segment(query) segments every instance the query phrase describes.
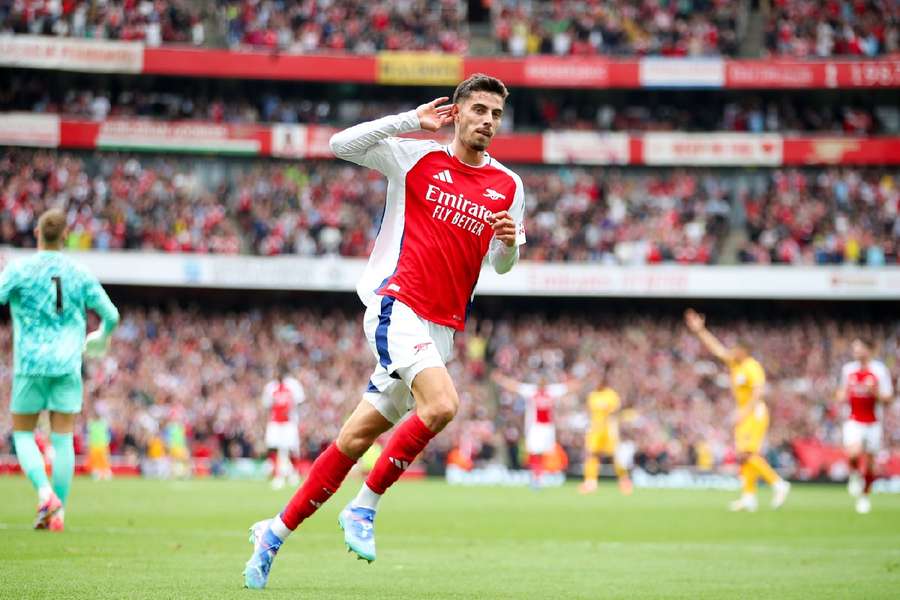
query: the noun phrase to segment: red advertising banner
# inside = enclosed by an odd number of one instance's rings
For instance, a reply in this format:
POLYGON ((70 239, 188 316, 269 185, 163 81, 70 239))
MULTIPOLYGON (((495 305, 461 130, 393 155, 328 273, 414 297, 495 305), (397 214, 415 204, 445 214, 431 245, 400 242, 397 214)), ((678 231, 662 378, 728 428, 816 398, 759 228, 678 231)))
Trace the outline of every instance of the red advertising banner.
POLYGON ((571 88, 640 88, 639 72, 640 68, 639 60, 611 60, 604 58, 586 57, 533 56, 525 58, 490 58, 468 57, 464 59, 464 76, 479 72, 489 73, 501 79, 509 86, 571 88))
POLYGON ((312 81, 345 81, 363 83, 376 83, 376 60, 374 56, 330 55, 306 55, 284 54, 277 52, 237 51, 171 48, 145 48, 144 53, 144 74, 151 74, 256 79, 312 81))
POLYGON ((784 138, 783 163, 792 165, 815 164, 867 165, 875 164, 890 165, 900 164, 900 138, 876 138, 872 139, 858 138, 823 137, 806 138, 784 138))
MULTIPOLYGON (((848 471, 848 463, 846 455, 843 449, 839 447, 828 445, 818 439, 797 439, 792 443, 799 469, 798 474, 801 479, 830 478, 835 474, 839 474, 837 478, 843 478, 848 471)), ((881 477, 891 477, 900 476, 900 454, 895 452, 884 457, 880 464, 876 463, 876 470, 881 477)))
POLYGON ((847 62, 825 61, 789 61, 779 60, 761 61, 739 60, 726 62, 725 88, 772 89, 872 88, 893 88, 900 87, 900 60, 895 59, 847 62))
POLYGON ((59 147, 64 148, 93 149, 97 148, 97 141, 100 128, 100 123, 95 122, 62 120, 60 124, 59 147))

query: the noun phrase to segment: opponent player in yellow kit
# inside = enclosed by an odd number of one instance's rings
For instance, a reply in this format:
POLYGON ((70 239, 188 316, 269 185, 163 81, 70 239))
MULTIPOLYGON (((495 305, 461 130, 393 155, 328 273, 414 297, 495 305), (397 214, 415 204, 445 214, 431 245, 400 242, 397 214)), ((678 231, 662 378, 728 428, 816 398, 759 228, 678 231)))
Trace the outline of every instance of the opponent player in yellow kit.
POLYGON ((743 493, 740 499, 733 502, 730 507, 733 511, 755 511, 757 507, 756 488, 760 477, 773 488, 772 507, 776 509, 783 505, 790 490, 790 484, 781 478, 762 456, 761 452, 769 422, 768 410, 763 399, 765 372, 759 362, 749 355, 747 345, 740 343, 728 350, 705 326, 705 317, 690 308, 685 313, 685 321, 688 327, 713 355, 729 367, 733 392, 737 405, 735 420, 735 444, 739 462, 743 493))
POLYGON ((616 452, 619 440, 618 413, 622 404, 619 395, 607 383, 608 367, 604 367, 602 375, 594 390, 588 395, 587 406, 590 417, 590 427, 586 435, 585 444, 584 480, 578 491, 584 494, 596 492, 598 484, 598 479, 602 457, 606 456, 612 459, 621 492, 625 495, 631 495, 633 488, 627 469, 618 459, 616 452))

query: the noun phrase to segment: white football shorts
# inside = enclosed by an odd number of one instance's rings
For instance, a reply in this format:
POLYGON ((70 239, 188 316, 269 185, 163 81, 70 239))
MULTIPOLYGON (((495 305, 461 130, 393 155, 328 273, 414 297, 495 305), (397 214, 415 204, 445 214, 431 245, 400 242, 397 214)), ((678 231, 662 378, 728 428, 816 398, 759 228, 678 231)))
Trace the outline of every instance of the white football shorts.
POLYGON ((364 319, 364 331, 370 348, 378 361, 363 397, 391 422, 396 423, 415 406, 411 388, 414 379, 422 370, 432 367, 444 367, 452 357, 454 329, 433 323, 420 317, 404 303, 391 297, 383 296, 366 308, 364 319))
POLYGON ((861 447, 864 452, 871 454, 879 452, 882 445, 882 427, 879 422, 865 423, 857 421, 851 419, 846 421, 843 426, 843 443, 845 448, 854 447, 861 447))
POLYGON ((267 425, 265 435, 265 439, 266 447, 272 449, 286 449, 295 453, 299 453, 299 438, 298 427, 296 423, 271 421, 267 425))
POLYGON ((541 423, 534 423, 527 428, 526 435, 526 450, 528 454, 545 454, 553 449, 556 443, 555 427, 551 424, 541 423))

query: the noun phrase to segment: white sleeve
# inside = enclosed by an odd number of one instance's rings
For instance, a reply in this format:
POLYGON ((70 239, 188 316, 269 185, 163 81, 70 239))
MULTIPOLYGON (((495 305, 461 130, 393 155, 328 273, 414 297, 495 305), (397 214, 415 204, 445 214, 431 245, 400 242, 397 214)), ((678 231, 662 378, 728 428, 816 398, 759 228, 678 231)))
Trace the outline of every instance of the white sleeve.
POLYGON ((569 389, 567 385, 563 383, 548 385, 547 389, 550 395, 556 399, 561 398, 567 395, 569 389))
POLYGON ((521 180, 517 175, 513 174, 516 184, 516 190, 514 199, 509 211, 516 224, 516 244, 511 248, 495 237, 491 239, 488 255, 490 264, 499 275, 509 272, 517 262, 519 257, 519 246, 526 242, 524 217, 525 202, 524 197, 524 188, 521 180))
POLYGON ((520 177, 514 174, 514 178, 516 182, 516 191, 514 199, 509 212, 516 224, 516 247, 526 244, 525 219, 525 199, 524 186, 520 177))
POLYGON ((840 377, 839 382, 839 388, 842 393, 846 393, 846 391, 849 375, 853 368, 852 363, 846 363, 842 368, 840 377))
POLYGON ((273 398, 273 392, 274 386, 272 382, 265 385, 262 397, 262 403, 265 408, 268 408, 272 406, 273 398))
POLYGON ((296 379, 292 379, 291 382, 292 393, 294 400, 295 405, 302 404, 306 399, 305 395, 305 391, 301 383, 296 379))
POLYGON ((387 176, 395 176, 409 168, 404 159, 407 153, 404 147, 408 142, 421 144, 421 140, 408 140, 395 138, 394 136, 419 130, 420 124, 415 109, 407 112, 384 117, 373 121, 365 122, 341 131, 331 137, 329 145, 334 154, 339 158, 380 171, 387 176))
POLYGON ((873 370, 878 380, 879 395, 883 397, 893 396, 893 384, 890 373, 884 363, 877 361, 873 363, 873 370))
POLYGON ((537 386, 533 384, 520 384, 517 388, 517 392, 519 395, 530 399, 537 391, 537 386))

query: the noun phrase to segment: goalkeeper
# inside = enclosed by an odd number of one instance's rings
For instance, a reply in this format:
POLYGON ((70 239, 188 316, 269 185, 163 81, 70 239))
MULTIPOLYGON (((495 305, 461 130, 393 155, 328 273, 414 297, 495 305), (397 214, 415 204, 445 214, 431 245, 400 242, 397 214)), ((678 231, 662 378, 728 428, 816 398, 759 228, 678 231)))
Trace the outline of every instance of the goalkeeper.
POLYGON ((41 215, 35 233, 39 250, 33 255, 13 261, 0 273, 0 304, 10 303, 14 340, 14 363, 11 402, 14 448, 21 468, 38 493, 38 507, 34 529, 63 530, 64 511, 74 472, 73 431, 76 417, 82 410, 82 355, 99 356, 106 352, 112 332, 119 322, 119 313, 96 278, 88 270, 61 253, 66 234, 66 219, 63 211, 52 209, 41 215), (40 413, 45 410, 49 411, 51 431, 50 439, 54 452, 52 479, 48 479, 43 458, 35 442, 34 433, 40 413), (86 309, 93 309, 102 319, 101 327, 86 336, 86 309))

